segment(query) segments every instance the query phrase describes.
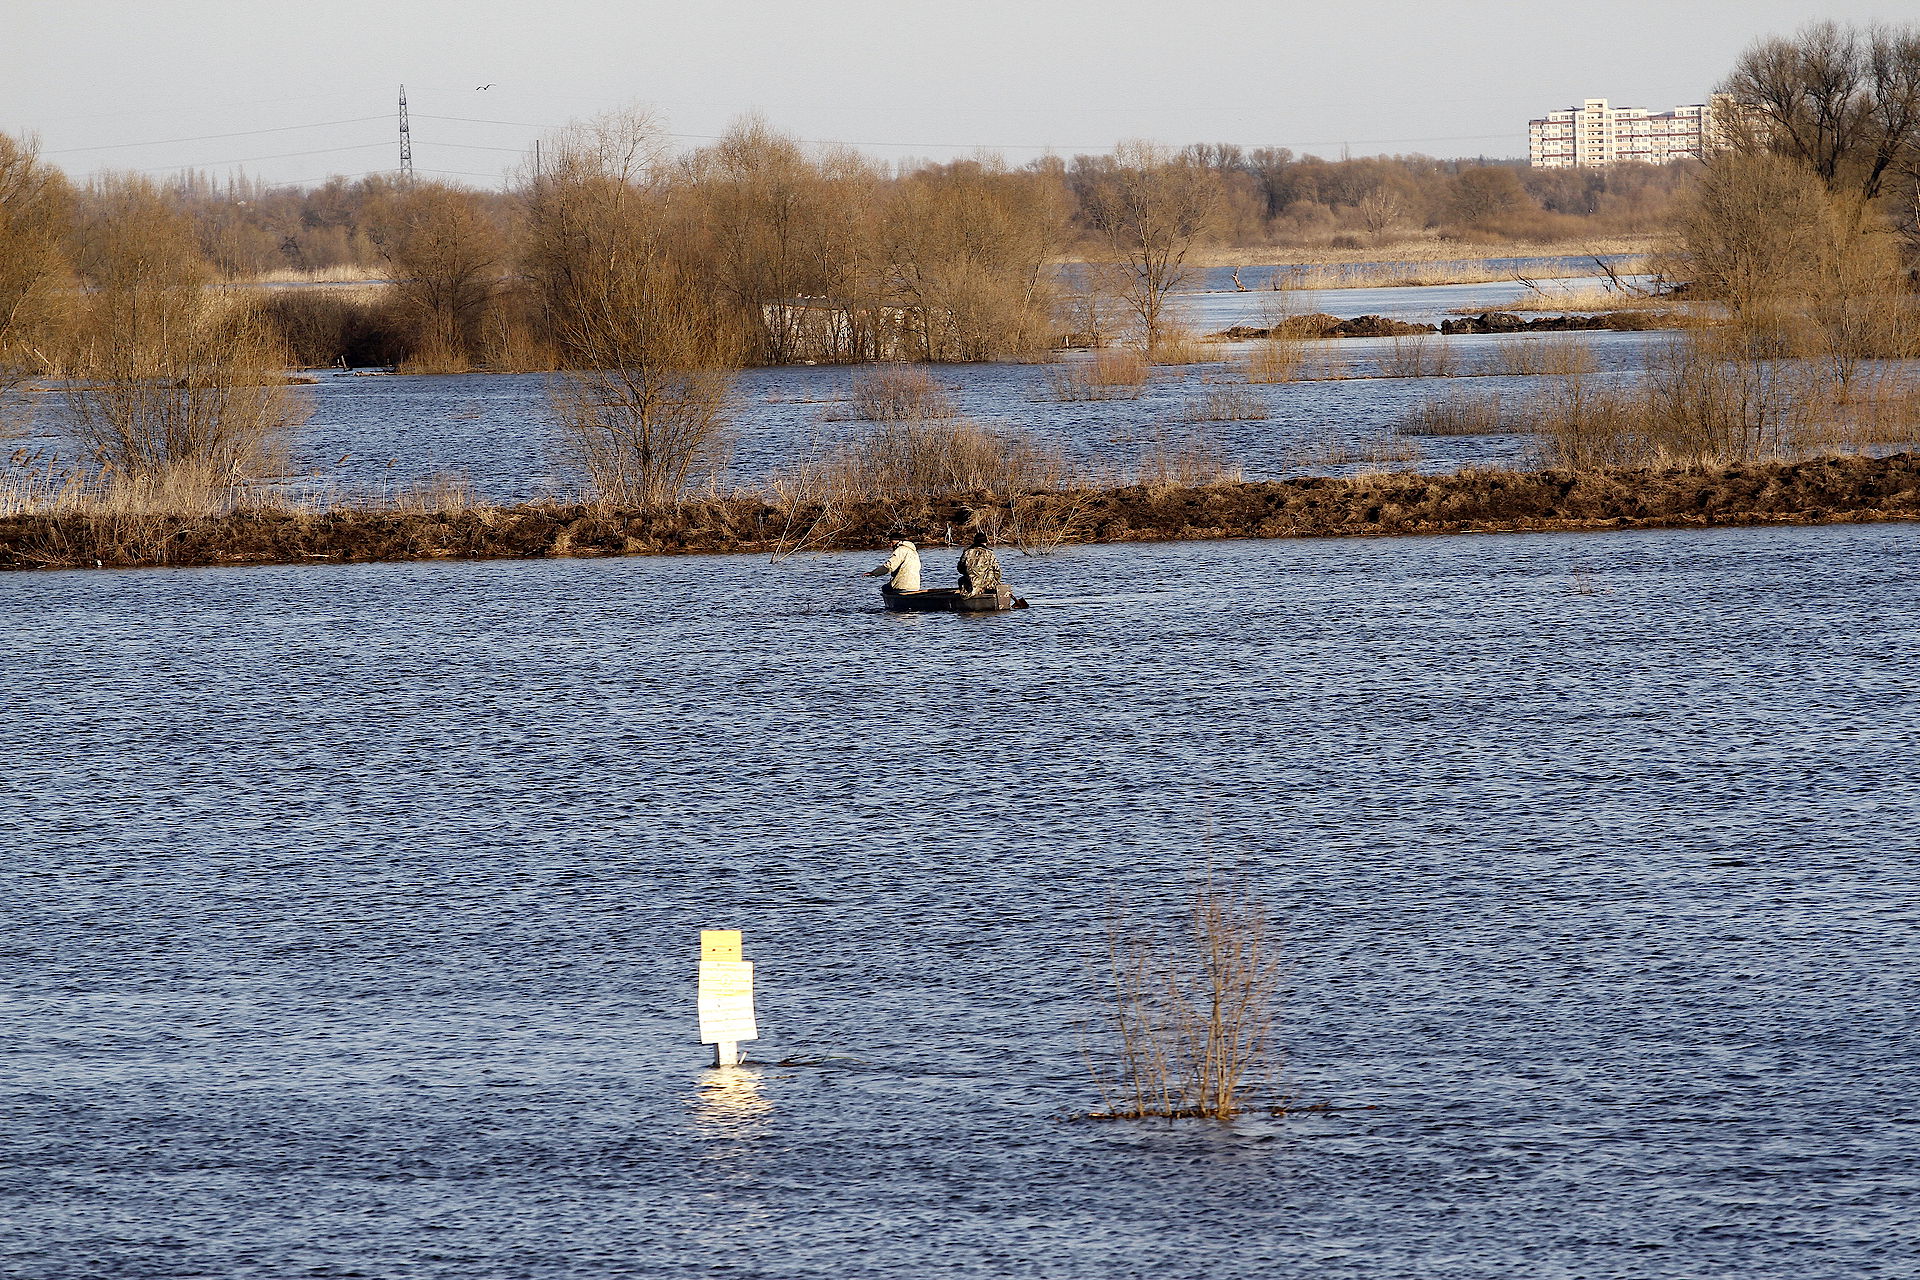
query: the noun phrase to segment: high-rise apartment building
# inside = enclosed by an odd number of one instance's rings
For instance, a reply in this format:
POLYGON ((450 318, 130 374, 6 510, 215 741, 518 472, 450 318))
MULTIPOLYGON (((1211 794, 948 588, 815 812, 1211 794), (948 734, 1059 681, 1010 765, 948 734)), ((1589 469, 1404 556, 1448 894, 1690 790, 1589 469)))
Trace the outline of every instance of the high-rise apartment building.
POLYGON ((1721 144, 1722 132, 1716 121, 1721 94, 1711 103, 1682 105, 1656 114, 1643 108, 1613 107, 1606 98, 1586 99, 1581 105, 1553 112, 1529 122, 1530 163, 1534 167, 1590 167, 1629 162, 1660 164, 1683 158, 1699 158, 1721 144))

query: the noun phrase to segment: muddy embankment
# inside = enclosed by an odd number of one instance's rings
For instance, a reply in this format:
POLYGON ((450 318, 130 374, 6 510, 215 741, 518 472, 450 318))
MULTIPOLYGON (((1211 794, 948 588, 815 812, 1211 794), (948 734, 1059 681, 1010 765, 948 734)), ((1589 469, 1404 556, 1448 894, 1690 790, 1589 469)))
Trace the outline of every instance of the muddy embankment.
POLYGON ((537 504, 445 510, 243 510, 220 516, 35 514, 0 518, 0 569, 304 563, 873 549, 901 536, 936 545, 984 528, 1004 542, 1028 545, 1234 538, 1323 537, 1832 523, 1920 520, 1920 453, 1882 457, 1844 456, 1724 467, 1532 472, 1474 471, 1436 476, 1402 473, 1181 487, 1144 487, 999 498, 986 495, 787 508, 746 497, 688 502, 656 510, 618 510, 583 505, 537 504))
POLYGON ((1397 337, 1427 334, 1474 335, 1588 331, 1640 331, 1685 327, 1688 318, 1674 311, 1635 310, 1585 314, 1566 314, 1525 317, 1508 312, 1490 311, 1442 322, 1437 325, 1403 321, 1377 315, 1365 315, 1344 319, 1320 312, 1291 317, 1272 327, 1238 325, 1204 336, 1211 341, 1251 341, 1271 338, 1320 339, 1397 337))

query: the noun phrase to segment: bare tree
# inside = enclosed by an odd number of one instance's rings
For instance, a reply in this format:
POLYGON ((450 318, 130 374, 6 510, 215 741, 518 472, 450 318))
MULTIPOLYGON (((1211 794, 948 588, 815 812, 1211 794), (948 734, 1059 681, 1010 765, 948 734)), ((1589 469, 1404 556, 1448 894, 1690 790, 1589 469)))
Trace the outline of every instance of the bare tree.
POLYGON ((714 283, 732 305, 752 356, 767 363, 788 363, 804 358, 853 358, 871 351, 823 352, 807 328, 808 308, 791 304, 804 300, 852 311, 865 299, 872 270, 875 213, 882 176, 867 162, 851 152, 830 151, 814 158, 798 142, 751 116, 733 125, 724 137, 688 160, 706 256, 714 283))
POLYGON ((522 266, 563 366, 551 393, 571 453, 605 502, 645 505, 671 502, 701 475, 715 475, 725 459, 732 373, 738 366, 737 349, 704 284, 691 270, 684 229, 675 225, 674 189, 664 164, 665 138, 650 117, 632 114, 605 118, 563 137, 528 194, 522 266))
POLYGON ((76 229, 76 259, 87 285, 76 343, 75 379, 65 397, 75 436, 92 449, 114 484, 203 500, 234 490, 275 463, 286 435, 308 411, 305 400, 286 382, 283 357, 240 299, 208 291, 209 266, 198 253, 189 222, 149 182, 132 178, 109 181, 94 192, 89 218, 76 229))
POLYGON ((395 277, 396 295, 414 330, 413 363, 423 369, 464 371, 482 353, 484 321, 500 289, 506 254, 505 238, 476 193, 430 183, 400 189, 382 200, 371 217, 375 240, 395 277))
POLYGON ((888 269, 884 301, 906 316, 915 356, 934 361, 978 361, 1030 355, 1044 350, 1050 340, 1054 293, 1051 263, 1065 236, 1065 213, 1056 184, 1038 174, 1009 172, 999 163, 966 161, 916 172, 897 184, 885 220, 888 269))
POLYGON ((1221 191, 1216 174, 1198 164, 1174 158, 1162 147, 1135 141, 1116 148, 1114 164, 1097 178, 1088 196, 1087 217, 1115 262, 1125 265, 1124 298, 1140 324, 1145 345, 1157 347, 1168 327, 1167 298, 1188 279, 1187 257, 1212 226, 1221 191))
POLYGON ((1808 25, 1793 37, 1761 40, 1743 53, 1721 88, 1736 104, 1724 121, 1739 149, 1767 149, 1805 164, 1835 191, 1850 191, 1869 201, 1879 195, 1891 174, 1914 165, 1920 140, 1920 27, 1871 26, 1861 29, 1823 20, 1808 25))
POLYGON ((50 340, 61 298, 66 266, 60 245, 70 210, 65 182, 55 170, 39 162, 31 140, 22 142, 0 133, 0 391, 51 362, 43 347, 50 340))

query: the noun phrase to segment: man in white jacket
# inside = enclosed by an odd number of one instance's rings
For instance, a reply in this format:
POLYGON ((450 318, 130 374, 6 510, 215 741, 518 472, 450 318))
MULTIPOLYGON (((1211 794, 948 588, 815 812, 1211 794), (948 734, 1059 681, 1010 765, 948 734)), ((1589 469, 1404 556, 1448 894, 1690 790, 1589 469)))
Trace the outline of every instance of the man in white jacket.
POLYGON ((899 592, 919 591, 921 587, 921 565, 916 546, 910 541, 902 540, 896 542, 890 559, 884 564, 869 571, 865 576, 891 575, 887 585, 899 592))

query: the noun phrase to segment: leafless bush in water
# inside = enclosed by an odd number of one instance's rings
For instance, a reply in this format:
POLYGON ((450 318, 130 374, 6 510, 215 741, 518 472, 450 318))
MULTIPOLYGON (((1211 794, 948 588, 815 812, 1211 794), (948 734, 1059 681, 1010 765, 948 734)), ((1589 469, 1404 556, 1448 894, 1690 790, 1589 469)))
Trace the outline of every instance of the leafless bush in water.
POLYGON ((1685 343, 1659 355, 1639 380, 1601 385, 1582 377, 1565 378, 1514 415, 1528 417, 1544 439, 1548 463, 1569 466, 1638 466, 1668 463, 1729 463, 1914 442, 1920 433, 1920 378, 1900 363, 1880 363, 1840 381, 1818 360, 1755 357, 1716 343, 1685 343))
POLYGON ((1426 334, 1393 336, 1387 353, 1379 360, 1381 376, 1391 378, 1419 378, 1452 376, 1455 366, 1454 351, 1444 338, 1426 334))
POLYGON ((1095 1116, 1107 1119, 1194 1118, 1231 1119, 1265 1090, 1277 1088, 1283 1063, 1278 1036, 1283 971, 1277 938, 1263 907, 1244 889, 1224 887, 1210 879, 1195 893, 1182 940, 1164 947, 1137 936, 1134 924, 1122 917, 1109 922, 1106 961, 1108 984, 1105 1018, 1114 1049, 1106 1054, 1089 1054, 1089 1064, 1105 1105, 1095 1116))
POLYGON ((1147 358, 1151 364, 1173 366, 1219 362, 1224 358, 1219 345, 1202 341, 1186 329, 1167 323, 1162 328, 1159 340, 1147 352, 1147 358))
POLYGON ((1249 388, 1228 386, 1210 389, 1202 396, 1188 400, 1182 412, 1182 419, 1193 422, 1264 420, 1270 416, 1269 406, 1262 396, 1249 388))
POLYGON ((287 432, 309 412, 308 399, 287 381, 285 356, 244 299, 211 294, 191 229, 151 185, 138 178, 114 181, 96 195, 95 220, 80 233, 79 265, 90 286, 79 303, 80 315, 72 359, 76 376, 64 393, 70 429, 113 486, 124 487, 131 502, 181 504, 195 510, 214 504, 279 461, 287 432))
POLYGON ((1500 338, 1492 349, 1486 372, 1496 375, 1511 376, 1575 375, 1597 372, 1598 364, 1591 346, 1577 338, 1556 335, 1545 338, 1500 338))
POLYGON ((1515 426, 1504 411, 1499 393, 1465 393, 1449 389, 1449 393, 1426 398, 1400 419, 1395 428, 1396 433, 1403 436, 1475 436, 1505 434, 1528 428, 1515 426))
POLYGON ((956 417, 958 411, 946 390, 923 369, 915 366, 884 365, 862 370, 854 376, 850 396, 850 416, 870 421, 908 421, 956 417))
POLYGON ((911 500, 963 493, 1037 492, 1061 488, 1073 474, 1063 455, 1022 432, 993 430, 959 418, 879 422, 828 452, 825 457, 781 473, 777 481, 798 500, 821 501, 911 500))

